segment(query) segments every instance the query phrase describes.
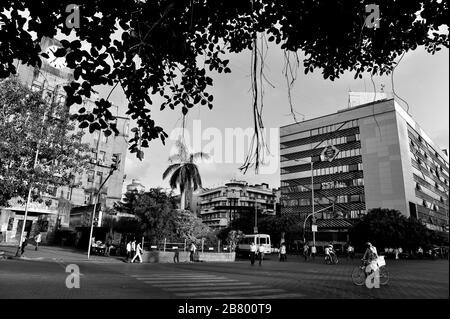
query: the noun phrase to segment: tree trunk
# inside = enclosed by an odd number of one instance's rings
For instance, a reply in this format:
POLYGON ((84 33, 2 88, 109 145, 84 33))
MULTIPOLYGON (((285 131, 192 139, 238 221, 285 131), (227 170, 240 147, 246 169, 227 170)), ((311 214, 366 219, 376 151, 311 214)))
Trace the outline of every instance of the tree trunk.
POLYGON ((193 193, 192 185, 189 182, 185 187, 185 207, 184 209, 192 211, 192 206, 191 208, 193 193))
POLYGON ((183 191, 181 194, 180 204, 180 208, 181 210, 185 210, 185 203, 186 191, 183 191))

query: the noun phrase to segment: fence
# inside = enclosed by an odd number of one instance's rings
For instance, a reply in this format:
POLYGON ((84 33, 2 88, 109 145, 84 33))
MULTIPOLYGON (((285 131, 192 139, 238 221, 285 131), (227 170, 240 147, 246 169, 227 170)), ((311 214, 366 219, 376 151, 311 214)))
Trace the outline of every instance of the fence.
MULTIPOLYGON (((179 242, 170 242, 165 239, 162 241, 150 243, 144 243, 144 249, 148 251, 162 251, 164 252, 183 251, 187 252, 190 251, 190 242, 185 241, 181 243, 179 242)), ((215 244, 206 243, 204 239, 202 239, 201 244, 197 246, 197 251, 204 253, 217 253, 232 252, 231 246, 222 244, 220 240, 215 244)))

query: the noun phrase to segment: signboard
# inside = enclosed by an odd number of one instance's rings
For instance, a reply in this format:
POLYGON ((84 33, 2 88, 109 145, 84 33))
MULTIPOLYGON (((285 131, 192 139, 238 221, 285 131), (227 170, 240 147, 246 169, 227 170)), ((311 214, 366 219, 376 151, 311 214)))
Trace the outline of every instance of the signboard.
POLYGON ((325 161, 327 161, 332 162, 339 152, 339 150, 333 145, 328 145, 328 146, 324 148, 321 154, 322 160, 325 161))
POLYGON ((317 225, 312 225, 312 232, 317 232, 317 225))
POLYGON ((254 234, 257 234, 258 232, 258 227, 255 226, 254 229, 254 234))

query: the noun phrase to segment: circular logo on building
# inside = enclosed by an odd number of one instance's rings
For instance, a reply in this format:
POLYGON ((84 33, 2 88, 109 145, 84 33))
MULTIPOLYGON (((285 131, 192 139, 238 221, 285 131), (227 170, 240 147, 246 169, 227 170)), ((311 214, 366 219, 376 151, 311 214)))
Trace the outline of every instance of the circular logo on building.
POLYGON ((322 159, 323 161, 328 160, 329 162, 333 161, 339 152, 339 150, 333 145, 328 145, 328 146, 324 148, 321 154, 322 159))

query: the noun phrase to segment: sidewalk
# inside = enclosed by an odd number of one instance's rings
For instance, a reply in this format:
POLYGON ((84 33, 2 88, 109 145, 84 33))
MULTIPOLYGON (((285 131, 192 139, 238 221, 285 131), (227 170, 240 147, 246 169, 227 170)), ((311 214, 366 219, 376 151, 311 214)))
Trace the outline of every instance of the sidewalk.
POLYGON ((0 258, 3 256, 9 258, 25 260, 39 260, 65 262, 84 262, 107 263, 124 263, 124 257, 113 256, 107 257, 103 256, 91 255, 89 259, 87 257, 87 251, 85 251, 71 247, 47 246, 40 246, 36 252, 34 245, 28 245, 25 249, 24 254, 20 257, 15 257, 17 249, 17 246, 1 246, 0 248, 0 258))

